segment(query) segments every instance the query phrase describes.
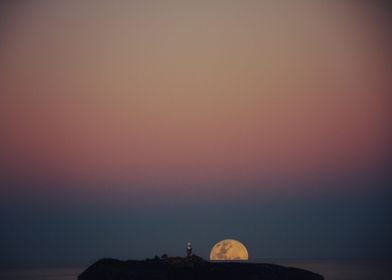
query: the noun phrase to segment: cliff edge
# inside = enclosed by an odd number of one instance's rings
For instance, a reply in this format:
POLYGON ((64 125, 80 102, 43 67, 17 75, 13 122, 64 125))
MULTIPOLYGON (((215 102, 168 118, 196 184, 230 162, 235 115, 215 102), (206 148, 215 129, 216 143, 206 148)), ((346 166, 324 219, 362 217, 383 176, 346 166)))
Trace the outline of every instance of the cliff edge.
POLYGON ((135 260, 123 261, 112 259, 102 259, 93 264, 78 276, 78 280, 178 280, 206 280, 211 279, 240 280, 258 280, 321 280, 325 279, 321 275, 301 269, 271 264, 238 262, 208 262, 197 256, 193 256, 189 258, 171 257, 159 258, 143 260, 135 260))

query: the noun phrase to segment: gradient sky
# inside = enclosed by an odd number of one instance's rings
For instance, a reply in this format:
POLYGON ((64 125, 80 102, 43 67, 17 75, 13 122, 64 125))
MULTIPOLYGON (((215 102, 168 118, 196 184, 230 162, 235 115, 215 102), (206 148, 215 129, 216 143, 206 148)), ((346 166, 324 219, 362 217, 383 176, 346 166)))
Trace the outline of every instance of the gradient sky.
POLYGON ((87 263, 100 257, 143 258, 156 254, 183 255, 186 241, 192 241, 195 253, 208 258, 210 248, 219 240, 233 237, 248 246, 250 258, 305 258, 392 257, 391 187, 391 65, 390 6, 379 0, 377 5, 367 1, 177 1, 37 1, 33 3, 9 2, 1 3, 0 25, 0 265, 87 263))

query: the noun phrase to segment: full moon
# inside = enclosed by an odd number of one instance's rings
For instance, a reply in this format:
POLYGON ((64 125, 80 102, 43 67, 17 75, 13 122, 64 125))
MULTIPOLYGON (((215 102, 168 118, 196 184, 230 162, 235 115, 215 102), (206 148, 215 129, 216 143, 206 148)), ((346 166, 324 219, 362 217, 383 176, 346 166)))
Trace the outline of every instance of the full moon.
POLYGON ((249 256, 248 257, 248 252, 245 246, 240 242, 236 240, 230 239, 225 239, 215 244, 211 251, 210 256, 210 260, 218 261, 222 261, 229 260, 227 261, 242 260, 248 260, 249 256))

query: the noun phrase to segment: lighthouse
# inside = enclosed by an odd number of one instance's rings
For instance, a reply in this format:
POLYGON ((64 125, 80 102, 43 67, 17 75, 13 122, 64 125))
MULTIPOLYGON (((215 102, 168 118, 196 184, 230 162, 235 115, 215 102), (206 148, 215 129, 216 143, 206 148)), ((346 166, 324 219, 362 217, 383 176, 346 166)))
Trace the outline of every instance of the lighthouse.
POLYGON ((186 248, 187 252, 187 256, 188 258, 192 257, 192 244, 189 242, 188 241, 186 248))

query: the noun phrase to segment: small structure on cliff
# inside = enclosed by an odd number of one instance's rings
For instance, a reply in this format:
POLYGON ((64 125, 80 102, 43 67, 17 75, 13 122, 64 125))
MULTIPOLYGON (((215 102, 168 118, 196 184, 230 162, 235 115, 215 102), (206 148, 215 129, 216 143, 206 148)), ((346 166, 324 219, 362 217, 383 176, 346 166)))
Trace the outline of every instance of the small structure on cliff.
POLYGON ((192 257, 192 244, 189 242, 188 242, 186 247, 187 253, 187 257, 190 258, 192 257))

